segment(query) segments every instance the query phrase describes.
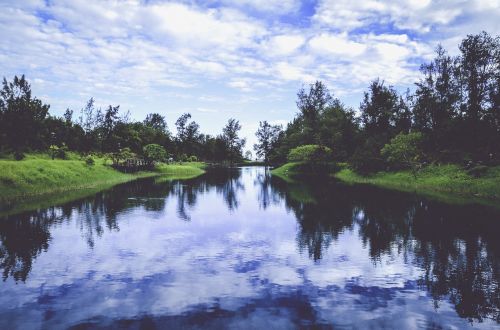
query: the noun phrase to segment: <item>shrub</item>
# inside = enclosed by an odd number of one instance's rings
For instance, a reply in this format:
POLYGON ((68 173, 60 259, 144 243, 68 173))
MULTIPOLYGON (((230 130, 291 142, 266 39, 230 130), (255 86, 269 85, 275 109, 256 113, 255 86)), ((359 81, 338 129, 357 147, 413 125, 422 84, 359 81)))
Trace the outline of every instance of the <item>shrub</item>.
POLYGON ((15 151, 17 152, 14 152, 14 159, 17 161, 23 160, 25 157, 24 153, 19 151, 15 151))
POLYGON ((329 160, 332 154, 332 150, 328 147, 316 145, 304 145, 291 149, 288 155, 288 161, 295 162, 309 162, 311 163, 325 161, 329 160))
POLYGON ((353 170, 357 173, 364 175, 371 174, 380 171, 384 169, 384 161, 374 153, 362 148, 357 150, 353 155, 350 160, 350 164, 353 170))
POLYGON ((487 172, 489 168, 488 166, 482 165, 477 165, 467 170, 467 174, 476 178, 478 178, 484 176, 487 172))
POLYGON ((167 154, 166 150, 161 146, 157 144, 149 144, 145 146, 144 145, 143 150, 144 156, 149 163, 165 161, 166 160, 168 155, 167 154))
POLYGON ((95 161, 93 157, 89 155, 89 157, 88 155, 85 159, 85 164, 88 166, 93 166, 95 163, 95 161))
POLYGON ((49 154, 53 160, 56 158, 62 159, 66 159, 66 153, 68 150, 68 149, 64 143, 61 147, 60 147, 56 145, 51 145, 49 148, 49 154))
POLYGON ((193 155, 191 155, 188 159, 189 162, 197 162, 198 160, 197 156, 193 155))
POLYGON ((382 148, 381 153, 393 168, 399 169, 402 168, 410 168, 415 176, 417 171, 420 168, 423 160, 423 153, 421 147, 423 135, 419 132, 405 134, 401 133, 396 136, 387 144, 382 148))
POLYGON ((131 150, 131 149, 127 147, 121 149, 117 152, 110 153, 106 154, 106 158, 112 159, 113 165, 118 165, 125 160, 135 158, 136 156, 131 150))

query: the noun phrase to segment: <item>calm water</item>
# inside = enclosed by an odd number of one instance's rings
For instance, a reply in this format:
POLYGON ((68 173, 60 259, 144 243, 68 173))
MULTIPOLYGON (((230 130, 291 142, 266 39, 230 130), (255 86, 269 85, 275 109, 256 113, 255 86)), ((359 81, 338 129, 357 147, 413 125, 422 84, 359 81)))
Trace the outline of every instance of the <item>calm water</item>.
POLYGON ((213 170, 196 179, 170 182, 156 179, 148 179, 118 186, 89 198, 64 205, 0 219, 0 325, 0 329, 117 328, 145 329, 154 328, 286 328, 318 326, 338 328, 451 329, 500 327, 500 211, 478 206, 459 207, 429 201, 410 195, 363 187, 348 187, 323 179, 308 179, 302 184, 290 184, 273 177, 263 168, 213 170))

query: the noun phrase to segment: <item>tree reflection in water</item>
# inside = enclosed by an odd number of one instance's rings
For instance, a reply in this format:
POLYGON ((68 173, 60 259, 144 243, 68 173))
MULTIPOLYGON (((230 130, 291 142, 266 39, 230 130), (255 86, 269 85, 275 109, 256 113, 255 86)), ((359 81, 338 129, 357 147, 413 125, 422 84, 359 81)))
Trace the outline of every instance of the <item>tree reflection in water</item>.
POLYGON ((369 248, 371 259, 377 263, 382 256, 394 253, 413 256, 413 260, 424 270, 424 275, 419 281, 420 286, 431 294, 438 309, 440 300, 446 297, 454 304, 457 312, 461 317, 480 321, 488 317, 500 323, 500 243, 497 236, 500 232, 499 211, 478 206, 452 206, 427 200, 413 195, 387 191, 371 187, 360 186, 352 187, 333 182, 327 184, 321 179, 308 178, 306 183, 286 183, 280 179, 271 180, 275 193, 283 197, 287 205, 295 214, 300 226, 297 239, 300 249, 308 251, 310 257, 316 260, 321 259, 322 254, 343 231, 358 228, 360 237, 369 248), (297 198, 296 190, 301 192, 302 198, 297 198))
POLYGON ((218 169, 211 172, 210 175, 183 181, 175 181, 148 179, 142 180, 116 186, 109 190, 98 193, 94 196, 68 203, 62 206, 56 206, 45 209, 10 216, 0 219, 0 267, 5 281, 9 276, 18 281, 26 281, 34 259, 42 252, 47 250, 51 239, 50 228, 60 223, 72 220, 77 223, 83 237, 90 248, 94 247, 96 239, 102 236, 106 229, 110 231, 119 231, 119 226, 116 215, 129 209, 141 207, 148 211, 159 212, 163 211, 169 196, 176 196, 178 215, 182 220, 190 221, 189 209, 195 205, 197 196, 201 193, 206 193, 214 189, 223 197, 229 210, 235 210, 239 204, 237 194, 244 189, 243 185, 240 181, 241 172, 236 169, 218 169))
MULTIPOLYGON (((500 323, 500 242, 498 238, 500 231, 500 211, 478 206, 453 206, 431 201, 413 195, 387 191, 363 186, 346 186, 324 178, 315 178, 289 183, 270 175, 268 170, 259 171, 250 183, 257 187, 258 206, 264 210, 274 205, 283 205, 294 214, 299 227, 296 239, 299 250, 305 252, 313 261, 320 262, 323 255, 343 232, 355 230, 368 250, 375 267, 385 267, 381 264, 382 256, 405 255, 408 263, 413 263, 424 271, 418 282, 421 289, 430 293, 437 309, 442 300, 446 299, 453 303, 459 316, 473 320, 492 319, 500 323)), ((215 169, 200 177, 183 181, 168 181, 160 179, 147 179, 117 186, 94 196, 60 206, 11 216, 0 219, 0 265, 4 281, 10 277, 17 281, 27 281, 34 259, 49 248, 51 241, 51 229, 63 223, 75 222, 89 248, 93 248, 103 233, 120 231, 119 213, 141 208, 160 217, 165 210, 169 200, 176 200, 178 218, 189 221, 199 198, 214 190, 231 212, 236 211, 240 205, 246 182, 242 178, 242 171, 237 169, 215 169)))

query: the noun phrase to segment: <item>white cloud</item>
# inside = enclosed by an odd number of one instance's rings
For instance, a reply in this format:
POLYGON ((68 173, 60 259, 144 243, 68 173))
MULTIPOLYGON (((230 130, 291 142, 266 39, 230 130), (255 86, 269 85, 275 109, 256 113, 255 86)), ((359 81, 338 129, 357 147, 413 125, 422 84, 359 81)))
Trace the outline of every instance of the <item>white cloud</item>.
POLYGON ((277 14, 283 14, 297 11, 301 7, 301 2, 298 0, 223 0, 221 2, 227 5, 234 5, 240 7, 248 7, 261 12, 269 12, 277 14))
POLYGON ((348 31, 356 28, 373 24, 384 25, 393 24, 400 29, 407 29, 422 33, 426 33, 432 30, 446 25, 458 19, 473 15, 479 15, 489 10, 494 10, 499 14, 499 2, 495 0, 476 0, 472 1, 456 0, 437 0, 433 1, 427 0, 390 0, 386 1, 366 0, 321 0, 314 17, 316 22, 323 25, 328 25, 341 30, 348 31))
POLYGON ((301 35, 275 35, 271 39, 264 43, 264 50, 267 54, 276 56, 280 56, 289 55, 297 51, 305 42, 305 37, 301 35))
POLYGON ((303 68, 299 66, 296 66, 288 62, 280 62, 276 64, 275 69, 280 78, 287 80, 303 81, 310 82, 316 78, 305 72, 303 68))
POLYGON ((237 88, 241 90, 246 92, 251 91, 251 88, 249 83, 247 82, 249 81, 241 80, 233 80, 228 83, 228 84, 230 87, 237 88))
POLYGON ((353 57, 360 55, 366 50, 366 45, 350 40, 348 38, 347 34, 336 35, 330 34, 320 34, 320 35, 313 37, 309 42, 310 47, 315 51, 322 53, 353 57))
POLYGON ((143 9, 144 17, 143 25, 152 31, 160 42, 165 37, 172 37, 173 40, 183 45, 189 45, 190 48, 207 47, 211 47, 236 48, 253 46, 254 38, 265 34, 265 29, 257 22, 251 21, 237 11, 229 9, 222 9, 218 10, 212 9, 205 11, 198 10, 182 4, 170 3, 163 3, 157 5, 147 6, 143 9))

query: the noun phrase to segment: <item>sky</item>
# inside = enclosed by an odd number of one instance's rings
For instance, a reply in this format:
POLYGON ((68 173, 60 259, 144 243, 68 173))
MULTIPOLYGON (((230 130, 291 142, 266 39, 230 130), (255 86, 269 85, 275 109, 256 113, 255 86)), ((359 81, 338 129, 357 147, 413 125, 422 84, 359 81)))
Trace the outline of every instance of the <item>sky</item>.
POLYGON ((94 97, 97 106, 120 105, 123 111, 129 110, 133 120, 143 120, 147 113, 157 112, 165 116, 171 131, 175 132, 174 122, 182 113, 189 112, 205 134, 218 134, 229 118, 237 118, 243 126, 241 135, 247 138, 247 150, 252 148, 259 121, 266 120, 274 124, 285 124, 296 115, 296 92, 316 80, 324 81, 332 93, 350 107, 357 108, 371 80, 379 78, 401 91, 412 88, 419 77, 419 65, 433 58, 436 45, 441 44, 453 55, 458 54, 458 44, 466 35, 486 31, 493 35, 500 35, 500 0, 387 0, 233 0, 179 1, 131 0, 115 1, 93 0, 0 0, 0 74, 8 79, 24 73, 32 85, 33 93, 51 106, 50 114, 61 115, 67 107, 78 113, 89 98, 94 97))

